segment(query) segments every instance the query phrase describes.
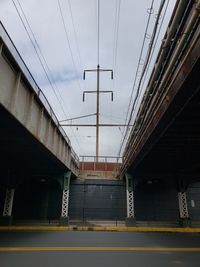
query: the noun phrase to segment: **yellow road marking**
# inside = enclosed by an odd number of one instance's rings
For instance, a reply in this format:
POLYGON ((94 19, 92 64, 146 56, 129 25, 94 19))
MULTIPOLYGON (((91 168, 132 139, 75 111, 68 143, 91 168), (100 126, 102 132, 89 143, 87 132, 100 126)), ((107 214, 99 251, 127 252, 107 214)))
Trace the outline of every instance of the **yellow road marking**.
POLYGON ((158 251, 166 252, 164 251, 177 252, 200 252, 200 247, 194 248, 188 248, 168 247, 0 247, 0 252, 17 252, 22 251, 20 252, 31 251, 145 251, 153 251, 160 252, 158 251))
POLYGON ((138 232, 164 232, 185 233, 200 233, 200 228, 194 228, 188 227, 184 228, 176 227, 178 228, 166 227, 116 227, 91 227, 77 226, 79 227, 67 226, 0 226, 0 231, 117 231, 138 232))
POLYGON ((66 226, 0 226, 0 231, 22 231, 26 230, 41 231, 67 231, 71 230, 70 227, 66 226))

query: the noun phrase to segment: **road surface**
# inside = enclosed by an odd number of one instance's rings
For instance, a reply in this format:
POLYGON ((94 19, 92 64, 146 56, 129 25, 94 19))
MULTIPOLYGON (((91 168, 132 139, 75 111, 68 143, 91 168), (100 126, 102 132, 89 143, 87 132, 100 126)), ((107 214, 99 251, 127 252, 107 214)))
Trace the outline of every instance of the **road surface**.
POLYGON ((128 232, 120 232, 68 231, 11 231, 9 232, 0 232, 0 267, 68 267, 91 267, 144 267, 164 267, 177 266, 200 267, 200 234, 194 233, 150 233, 128 232))

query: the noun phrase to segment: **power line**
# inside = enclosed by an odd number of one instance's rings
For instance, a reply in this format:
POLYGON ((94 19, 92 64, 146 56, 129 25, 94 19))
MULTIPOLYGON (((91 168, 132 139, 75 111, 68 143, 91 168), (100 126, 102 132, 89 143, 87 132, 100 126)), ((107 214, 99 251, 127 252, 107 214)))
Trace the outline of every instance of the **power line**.
MULTIPOLYGON (((100 116, 105 118, 110 121, 117 122, 115 123, 120 123, 118 118, 118 120, 117 120, 106 115, 101 113, 100 116)), ((122 118, 121 121, 123 120, 122 118)))
MULTIPOLYGON (((76 47, 78 54, 79 61, 81 69, 83 69, 83 66, 81 57, 80 48, 79 46, 77 33, 75 25, 74 18, 72 10, 71 0, 68 0, 69 11, 70 13, 72 24, 74 33, 74 37, 76 45, 76 47)), ((87 105, 88 114, 89 113, 89 109, 87 105)), ((80 83, 79 86, 81 89, 80 83)))
MULTIPOLYGON (((129 119, 127 124, 130 125, 131 120, 133 115, 133 113, 135 109, 136 102, 138 98, 142 81, 144 76, 151 56, 154 43, 155 37, 156 37, 157 29, 159 24, 159 20, 161 16, 162 11, 165 4, 165 0, 162 0, 160 4, 160 5, 157 16, 153 31, 149 46, 145 60, 141 75, 137 89, 136 95, 134 99, 134 102, 132 106, 131 112, 129 116, 129 119)), ((123 146, 125 139, 128 133, 128 128, 127 126, 126 130, 122 143, 121 142, 120 152, 121 154, 121 150, 123 146)))
POLYGON ((80 49, 78 43, 78 39, 75 25, 73 15, 71 3, 71 0, 68 0, 69 9, 72 23, 74 34, 76 46, 78 53, 78 55, 80 63, 81 68, 83 69, 83 65, 82 63, 80 49))
POLYGON ((99 66, 100 63, 100 0, 96 0, 98 1, 97 14, 97 60, 99 66))
MULTIPOLYGON (((18 4, 26 22, 29 29, 31 33, 33 38, 33 41, 31 37, 31 36, 25 24, 17 6, 14 0, 12 0, 14 6, 20 19, 27 34, 35 51, 39 61, 43 69, 51 87, 52 88, 55 95, 65 116, 67 117, 67 116, 61 102, 58 97, 57 92, 60 96, 62 100, 62 98, 59 92, 59 90, 56 91, 51 80, 51 79, 52 79, 55 85, 56 85, 55 81, 51 72, 49 68, 46 60, 42 53, 42 52, 38 43, 36 39, 35 35, 27 18, 22 6, 19 1, 20 0, 17 0, 18 4), (50 79, 48 74, 45 68, 46 65, 46 67, 51 77, 52 78, 50 79), (45 66, 44 65, 41 59, 42 56, 42 58, 45 64, 45 66), (39 50, 40 54, 38 52, 39 50), (41 57, 40 56, 41 54, 41 57)), ((77 139, 76 140, 78 145, 80 149, 81 149, 80 145, 77 139)), ((76 138, 75 134, 74 137, 76 138)), ((74 130, 72 129, 71 129, 72 131, 74 130)))
MULTIPOLYGON (((144 84, 146 80, 146 75, 147 77, 148 72, 152 59, 155 49, 156 45, 157 45, 158 39, 160 35, 161 29, 165 18, 169 3, 170 0, 168 0, 166 5, 165 10, 163 14, 161 23, 159 29, 159 31, 158 31, 154 46, 153 47, 153 48, 150 59, 148 65, 147 70, 144 77, 142 85, 142 89, 144 86, 144 84)), ((141 91, 142 93, 142 90, 141 91)))
MULTIPOLYGON (((34 42, 33 41, 29 32, 18 9, 14 0, 12 0, 13 3, 16 10, 21 21, 28 36, 35 51, 38 58, 48 80, 55 94, 58 101, 59 101, 58 97, 52 83, 50 78, 49 77, 47 72, 42 61, 38 52, 39 49, 40 53, 41 55, 41 53, 40 49, 33 32, 28 21, 21 5, 19 1, 17 0, 16 0, 18 3, 22 13, 24 17, 30 31, 33 36, 34 42)), ((43 57, 44 63, 45 61, 43 57)))
MULTIPOLYGON (((60 15, 64 30, 66 39, 67 41, 70 53, 73 65, 77 75, 77 77, 79 76, 78 71, 76 66, 75 61, 72 50, 70 43, 70 41, 66 25, 64 18, 63 12, 61 6, 60 0, 57 0, 59 8, 60 15)), ((75 29, 73 17, 71 6, 71 2, 68 1, 69 7, 69 8, 71 15, 72 22, 74 29, 74 33, 75 31, 75 29)), ((77 84, 80 92, 82 94, 83 89, 82 91, 81 87, 80 82, 81 81, 77 80, 77 84)), ((79 56, 80 63, 81 63, 80 50, 79 52, 78 42, 77 45, 79 56)), ((75 36, 77 36, 76 34, 75 32, 75 36)), ((75 38, 76 40, 76 37, 75 38)))
MULTIPOLYGON (((78 72, 75 62, 72 50, 70 43, 69 37, 68 34, 66 25, 63 14, 60 2, 60 0, 56 1, 58 2, 59 10, 61 17, 62 22, 64 29, 65 35, 68 45, 72 61, 75 70, 78 78, 78 75, 79 77, 78 72)), ((79 81, 77 81, 80 92, 82 94, 81 86, 80 85, 79 81)))
MULTIPOLYGON (((61 101, 59 100, 58 95, 59 95, 61 100, 63 100, 63 99, 60 93, 58 88, 57 88, 55 80, 51 71, 44 56, 36 39, 35 35, 27 18, 22 6, 19 1, 20 0, 15 0, 18 2, 19 6, 27 24, 30 31, 32 35, 34 42, 32 42, 32 40, 27 30, 27 33, 33 45, 35 41, 36 47, 34 46, 35 49, 41 64, 42 64, 44 70, 46 74, 48 81, 49 81, 55 95, 59 103, 65 117, 67 117, 67 115, 61 101), (41 54, 41 56, 49 73, 51 78, 52 79, 50 80, 49 76, 41 61, 40 56, 41 54), (57 90, 55 90, 55 89, 52 83, 52 82, 50 81, 52 80, 57 90), (38 53, 39 50, 40 54, 40 55, 38 53), (37 50, 38 48, 38 51, 37 50)), ((76 141, 80 149, 81 149, 80 145, 74 133, 74 131, 71 127, 71 131, 72 131, 76 141)), ((69 114, 69 110, 68 113, 69 117, 70 116, 69 114)), ((64 101, 63 102, 65 105, 64 101)))
POLYGON ((163 24, 165 18, 169 3, 170 0, 168 0, 166 5, 165 10, 162 16, 162 20, 160 25, 159 30, 157 34, 157 35, 154 46, 153 47, 153 51, 152 51, 150 59, 148 65, 144 78, 142 84, 141 88, 143 88, 140 91, 140 93, 137 99, 136 106, 138 105, 139 100, 141 96, 142 91, 143 93, 144 83, 145 83, 148 72, 152 59, 152 58, 154 54, 155 48, 157 44, 163 24))
POLYGON ((119 29, 120 16, 121 4, 121 0, 119 0, 116 2, 115 15, 115 20, 114 37, 114 42, 113 59, 113 69, 116 73, 115 69, 116 70, 117 55, 118 49, 118 45, 119 29))
MULTIPOLYGON (((144 35, 141 49, 140 53, 137 67, 135 76, 131 93, 130 100, 128 106, 127 112, 126 115, 125 124, 126 124, 128 120, 128 116, 130 109, 132 101, 134 91, 136 83, 137 78, 138 76, 139 68, 141 64, 141 61, 144 47, 149 25, 151 16, 152 14, 154 2, 154 0, 152 0, 151 5, 151 7, 147 10, 149 10, 148 14, 149 13, 146 26, 144 35)), ((122 140, 121 138, 119 153, 117 154, 121 154, 121 152, 125 138, 127 134, 128 128, 124 128, 123 133, 122 140)))
MULTIPOLYGON (((27 18, 23 8, 19 1, 20 0, 16 0, 18 3, 21 11, 27 24, 30 31, 32 35, 34 42, 33 42, 31 37, 28 31, 28 30, 25 25, 17 7, 14 1, 15 0, 12 0, 15 7, 23 25, 26 30, 28 36, 36 52, 38 58, 40 62, 48 80, 52 88, 57 99, 59 103, 62 108, 62 109, 64 109, 61 102, 60 101, 57 95, 57 94, 58 91, 58 93, 62 100, 62 97, 59 92, 59 90, 56 92, 55 88, 54 88, 53 83, 54 83, 55 85, 56 84, 50 69, 44 56, 36 39, 35 35, 27 18), (45 63, 45 65, 51 77, 52 78, 50 80, 49 76, 44 66, 45 63), (41 56, 44 62, 44 64, 43 63, 41 60, 40 56, 41 56), (53 82, 52 84, 52 82, 51 80, 53 80, 53 82), (38 52, 39 50, 40 54, 38 52)), ((63 110, 64 112, 65 114, 65 111, 63 110)))
MULTIPOLYGON (((117 60, 118 48, 119 30, 120 19, 121 9, 121 0, 117 0, 116 2, 115 9, 115 15, 114 32, 114 41, 113 58, 113 62, 112 62, 114 74, 115 73, 117 72, 117 60)), ((115 89, 116 79, 113 79, 112 88, 113 86, 113 92, 115 89)), ((112 116, 112 111, 113 103, 111 103, 111 118, 112 116)))

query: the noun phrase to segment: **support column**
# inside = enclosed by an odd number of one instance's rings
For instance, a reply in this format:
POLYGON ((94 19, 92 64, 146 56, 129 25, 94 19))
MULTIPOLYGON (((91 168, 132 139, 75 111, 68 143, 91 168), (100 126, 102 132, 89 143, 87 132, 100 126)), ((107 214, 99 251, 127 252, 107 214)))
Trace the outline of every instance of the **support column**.
POLYGON ((181 226, 189 226, 190 224, 190 220, 188 210, 187 201, 186 192, 178 192, 178 196, 179 210, 179 217, 180 215, 179 221, 181 226))
POLYGON ((69 223, 68 209, 69 205, 69 193, 70 181, 71 173, 69 170, 68 172, 64 174, 63 183, 63 190, 62 203, 62 207, 60 221, 60 225, 68 225, 69 223))
POLYGON ((126 225, 128 226, 135 225, 135 221, 134 206, 134 197, 133 182, 133 178, 131 174, 126 173, 125 175, 126 179, 126 189, 127 205, 127 210, 126 225))
POLYGON ((186 227, 184 226, 190 226, 190 221, 188 209, 187 202, 187 198, 186 193, 188 185, 188 183, 186 179, 182 177, 180 177, 177 181, 178 200, 179 208, 179 222, 180 226, 186 227))
POLYGON ((6 193, 4 205, 3 215, 1 219, 1 224, 6 225, 11 225, 12 223, 12 210, 14 198, 14 195, 15 189, 11 188, 7 188, 6 193))

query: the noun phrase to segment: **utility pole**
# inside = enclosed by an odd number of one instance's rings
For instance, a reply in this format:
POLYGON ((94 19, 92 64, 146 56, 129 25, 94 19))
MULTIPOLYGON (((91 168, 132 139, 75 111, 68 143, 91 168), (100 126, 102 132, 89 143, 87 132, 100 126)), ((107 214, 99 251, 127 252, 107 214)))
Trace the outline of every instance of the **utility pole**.
POLYGON ((101 69, 99 65, 98 63, 97 68, 98 69, 84 70, 83 78, 85 81, 85 73, 88 72, 96 72, 97 74, 97 90, 95 91, 84 91, 83 94, 83 102, 85 99, 85 94, 90 93, 96 93, 97 97, 96 95, 96 160, 98 163, 99 151, 99 111, 100 97, 100 93, 111 93, 111 99, 113 102, 113 91, 101 91, 100 88, 100 72, 111 72, 111 79, 113 79, 113 70, 109 69, 101 69))

